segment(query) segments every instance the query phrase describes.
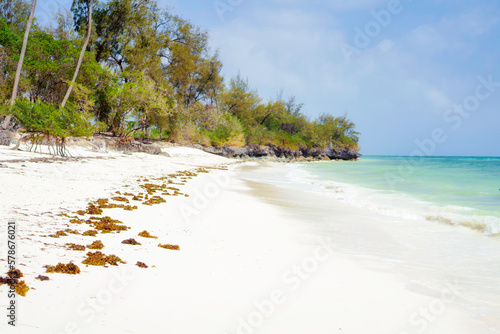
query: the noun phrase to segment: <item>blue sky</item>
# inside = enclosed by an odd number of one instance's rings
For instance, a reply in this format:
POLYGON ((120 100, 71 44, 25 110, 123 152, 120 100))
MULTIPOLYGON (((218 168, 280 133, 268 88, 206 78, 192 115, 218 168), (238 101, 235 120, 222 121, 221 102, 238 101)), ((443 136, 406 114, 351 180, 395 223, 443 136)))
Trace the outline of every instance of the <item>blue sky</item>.
MULTIPOLYGON (((233 77, 240 71, 265 99, 273 99, 281 88, 286 95, 295 95, 299 101, 305 103, 304 113, 313 118, 324 112, 339 115, 346 113, 356 124, 361 134, 360 144, 363 154, 407 155, 423 153, 427 155, 500 155, 500 2, 483 0, 470 1, 436 0, 335 0, 329 1, 303 0, 157 0, 163 7, 171 6, 176 13, 210 32, 212 48, 218 49, 224 66, 223 73, 226 78, 233 77)), ((48 13, 57 8, 57 4, 68 6, 72 1, 40 0, 37 15, 40 20, 48 21, 48 13)))

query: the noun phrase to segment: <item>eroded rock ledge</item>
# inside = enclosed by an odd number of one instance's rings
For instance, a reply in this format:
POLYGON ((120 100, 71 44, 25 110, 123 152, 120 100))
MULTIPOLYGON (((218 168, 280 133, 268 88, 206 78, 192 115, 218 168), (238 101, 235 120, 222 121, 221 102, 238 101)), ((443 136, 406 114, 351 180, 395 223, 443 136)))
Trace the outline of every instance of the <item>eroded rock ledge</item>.
POLYGON ((201 149, 207 152, 231 158, 260 158, 264 157, 269 158, 278 158, 288 160, 355 160, 362 156, 356 150, 337 150, 332 147, 329 147, 325 149, 304 147, 297 150, 274 146, 268 146, 250 145, 243 147, 225 146, 220 148, 210 147, 199 145, 194 145, 195 148, 201 149))

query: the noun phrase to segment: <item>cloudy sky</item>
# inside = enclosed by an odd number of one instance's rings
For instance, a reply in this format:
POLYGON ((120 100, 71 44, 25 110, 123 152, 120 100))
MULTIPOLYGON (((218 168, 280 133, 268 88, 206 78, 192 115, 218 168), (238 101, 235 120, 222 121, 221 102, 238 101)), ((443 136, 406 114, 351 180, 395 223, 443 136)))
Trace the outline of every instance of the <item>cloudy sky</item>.
MULTIPOLYGON (((171 6, 176 13, 210 32, 212 48, 219 50, 224 67, 223 73, 226 78, 233 77, 240 71, 263 98, 273 99, 281 88, 286 95, 295 95, 299 101, 305 103, 304 113, 312 118, 322 113, 345 114, 354 121, 361 136, 361 153, 369 155, 408 155, 422 152, 427 155, 447 155, 500 156, 500 2, 491 0, 322 0, 157 0, 163 7, 171 6)), ((70 0, 40 0, 36 17, 43 21, 58 5, 69 6, 70 0)))

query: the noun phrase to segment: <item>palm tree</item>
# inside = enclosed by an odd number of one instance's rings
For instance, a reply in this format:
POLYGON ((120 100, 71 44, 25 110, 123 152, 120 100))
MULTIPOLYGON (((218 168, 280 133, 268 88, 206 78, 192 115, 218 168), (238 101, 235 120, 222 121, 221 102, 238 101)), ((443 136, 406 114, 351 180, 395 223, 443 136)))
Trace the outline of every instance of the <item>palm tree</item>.
POLYGON ((81 65, 85 52, 86 49, 90 39, 91 34, 92 16, 93 0, 90 0, 89 7, 88 22, 88 26, 86 38, 80 54, 78 62, 71 82, 61 104, 61 108, 64 108, 68 99, 70 95, 74 84, 75 84, 81 65))
MULTIPOLYGON (((27 24, 24 36, 20 57, 17 68, 15 76, 14 84, 11 98, 10 103, 11 107, 14 104, 17 97, 17 93, 19 84, 20 76, 23 64, 27 46, 28 38, 32 24, 37 0, 33 0, 30 15, 27 24)), ((6 130, 9 125, 13 115, 8 115, 4 120, 1 127, 6 130)))

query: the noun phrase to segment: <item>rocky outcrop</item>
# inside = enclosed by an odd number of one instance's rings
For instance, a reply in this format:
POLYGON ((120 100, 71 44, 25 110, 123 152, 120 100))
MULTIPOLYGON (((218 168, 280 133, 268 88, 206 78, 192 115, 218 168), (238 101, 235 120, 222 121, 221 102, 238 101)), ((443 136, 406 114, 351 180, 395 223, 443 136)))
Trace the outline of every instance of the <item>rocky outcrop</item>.
POLYGON ((162 153, 161 148, 161 147, 155 144, 151 143, 145 143, 138 141, 132 141, 130 144, 126 145, 117 145, 115 149, 120 150, 126 152, 139 152, 151 154, 156 155, 162 153))
POLYGON ((219 148, 196 145, 194 146, 207 152, 231 158, 258 158, 262 157, 273 158, 278 158, 286 160, 355 160, 362 156, 357 151, 344 149, 342 150, 337 150, 330 146, 325 149, 301 147, 297 150, 295 150, 288 148, 269 145, 260 146, 258 145, 250 145, 243 147, 226 146, 219 148))
POLYGON ((160 144, 154 141, 144 140, 137 140, 124 141, 119 138, 109 136, 95 135, 87 140, 82 138, 73 138, 68 142, 82 146, 89 145, 96 151, 101 152, 107 152, 108 149, 128 153, 138 152, 156 155, 169 155, 162 152, 160 144))
POLYGON ((0 130, 0 145, 2 145, 9 146, 13 140, 14 138, 13 132, 8 130, 0 130))

